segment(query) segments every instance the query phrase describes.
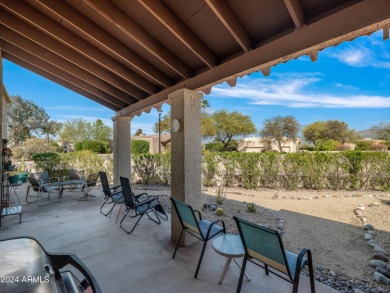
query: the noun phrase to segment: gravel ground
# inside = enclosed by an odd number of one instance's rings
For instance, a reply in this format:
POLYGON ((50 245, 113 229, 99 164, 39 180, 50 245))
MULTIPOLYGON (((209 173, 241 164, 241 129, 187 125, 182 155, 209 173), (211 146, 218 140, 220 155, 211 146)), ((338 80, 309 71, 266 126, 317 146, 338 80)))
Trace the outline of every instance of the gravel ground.
MULTIPOLYGON (((207 208, 202 210, 204 217, 211 220, 220 219, 225 221, 228 232, 237 234, 237 229, 233 219, 233 215, 243 218, 256 223, 268 225, 273 229, 277 229, 281 232, 285 248, 297 254, 304 246, 312 250, 316 279, 342 292, 390 292, 390 285, 377 284, 373 276, 375 269, 369 266, 368 262, 372 259, 373 250, 364 238, 365 231, 362 227, 362 221, 354 215, 354 209, 360 205, 365 207, 364 216, 375 229, 374 239, 388 252, 390 252, 390 193, 373 191, 341 191, 325 190, 321 191, 305 190, 292 191, 267 189, 253 190, 248 190, 237 188, 224 189, 223 203, 219 206, 224 209, 224 216, 218 217, 207 208), (248 213, 247 208, 247 203, 255 203, 257 208, 255 213, 248 213)), ((152 193, 165 195, 160 196, 160 200, 169 212, 170 208, 170 189, 151 187, 152 193)), ((203 188, 202 203, 216 204, 217 188, 203 188)))

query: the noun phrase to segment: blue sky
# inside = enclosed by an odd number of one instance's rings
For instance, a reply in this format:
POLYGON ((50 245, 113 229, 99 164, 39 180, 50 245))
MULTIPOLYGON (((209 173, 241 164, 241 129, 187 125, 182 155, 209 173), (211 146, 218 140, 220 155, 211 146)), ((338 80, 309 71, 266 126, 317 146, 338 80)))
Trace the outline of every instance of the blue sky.
MULTIPOLYGON (((346 122, 352 128, 361 131, 381 122, 390 122, 390 41, 383 41, 381 31, 370 36, 358 38, 351 42, 345 42, 336 47, 330 47, 318 53, 318 61, 312 63, 307 55, 272 68, 270 76, 265 78, 260 72, 238 78, 236 87, 231 87, 225 83, 213 87, 211 94, 204 97, 208 100, 210 105, 209 112, 223 109, 231 111, 238 111, 250 116, 257 129, 261 128, 263 121, 277 115, 293 115, 302 126, 316 121, 337 120, 346 122)), ((10 62, 3 60, 3 80, 10 95, 19 95, 34 102, 45 109, 52 119, 62 122, 76 118, 81 118, 91 121, 101 119, 112 127, 111 117, 116 113, 96 103, 10 62)), ((157 111, 153 110, 149 114, 145 113, 132 119, 132 135, 139 127, 147 134, 153 134, 153 125, 158 119, 157 111)), ((170 107, 164 103, 163 114, 169 112, 170 107)))

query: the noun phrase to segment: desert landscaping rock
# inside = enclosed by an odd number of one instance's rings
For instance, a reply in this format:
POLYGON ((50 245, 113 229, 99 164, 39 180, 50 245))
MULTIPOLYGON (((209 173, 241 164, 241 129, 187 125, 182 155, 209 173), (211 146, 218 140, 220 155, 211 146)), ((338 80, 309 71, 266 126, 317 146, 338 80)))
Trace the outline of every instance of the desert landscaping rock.
POLYGON ((374 272, 374 277, 377 282, 381 284, 386 284, 386 285, 390 284, 390 282, 389 278, 386 278, 385 276, 378 272, 374 272))
POLYGON ((369 239, 367 243, 371 246, 373 247, 378 245, 378 242, 375 240, 371 239, 370 241, 369 239))
POLYGON ((357 208, 354 210, 355 215, 360 218, 363 217, 363 211, 361 209, 357 208))
POLYGON ((390 271, 384 266, 378 266, 376 269, 377 271, 383 275, 388 278, 390 278, 390 271))
POLYGON ((362 227, 366 230, 370 231, 374 231, 375 230, 373 226, 370 224, 368 223, 366 224, 362 227))
POLYGON ((381 253, 387 256, 389 256, 388 252, 381 247, 377 245, 375 246, 374 247, 374 252, 377 253, 381 253))
POLYGON ((369 262, 370 266, 374 267, 375 268, 379 266, 385 266, 386 264, 387 263, 381 260, 370 260, 369 262))
POLYGON ((367 233, 364 235, 364 238, 367 240, 371 240, 372 239, 372 235, 371 235, 367 233))
POLYGON ((389 257, 381 253, 375 253, 372 257, 372 258, 377 260, 381 260, 385 262, 389 262, 389 257))

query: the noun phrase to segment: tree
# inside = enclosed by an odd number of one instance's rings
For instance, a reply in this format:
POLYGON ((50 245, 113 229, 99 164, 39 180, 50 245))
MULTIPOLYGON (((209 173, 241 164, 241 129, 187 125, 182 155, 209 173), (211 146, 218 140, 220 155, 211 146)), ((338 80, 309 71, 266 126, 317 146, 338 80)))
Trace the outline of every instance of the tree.
POLYGON ((102 141, 106 141, 110 138, 112 133, 112 129, 108 126, 104 125, 103 120, 98 119, 94 122, 88 122, 81 118, 77 118, 79 119, 70 120, 64 123, 62 130, 60 134, 60 137, 63 142, 75 142, 91 140, 102 141))
POLYGON ((303 135, 306 140, 312 142, 315 146, 317 141, 317 140, 322 139, 323 136, 325 131, 326 126, 326 122, 321 121, 317 121, 308 125, 303 128, 302 133, 303 135))
POLYGON ((134 134, 134 136, 139 136, 143 134, 143 130, 142 129, 138 129, 134 134))
POLYGON ((150 146, 148 141, 142 140, 134 140, 132 141, 131 142, 131 153, 134 154, 140 154, 149 153, 150 146))
MULTIPOLYGON (((170 133, 171 129, 171 115, 169 111, 168 113, 163 116, 160 121, 160 130, 162 134, 166 134, 170 133)), ((159 125, 158 120, 154 125, 153 129, 155 133, 159 133, 159 125)))
POLYGON ((276 142, 278 149, 282 152, 285 144, 289 141, 295 143, 299 129, 299 124, 296 119, 292 116, 281 116, 279 115, 265 120, 263 123, 263 129, 260 131, 262 138, 270 143, 272 139, 276 142))
POLYGON ((54 135, 53 136, 59 133, 62 127, 62 123, 61 123, 54 121, 45 121, 45 122, 41 129, 42 134, 46 135, 47 143, 51 142, 50 141, 50 135, 54 135))
POLYGON ((390 140, 390 122, 385 123, 383 122, 382 122, 377 125, 373 126, 372 129, 375 133, 377 138, 383 140, 390 140))
POLYGON ((229 147, 230 142, 234 139, 247 135, 254 133, 256 130, 255 126, 251 120, 250 116, 242 114, 236 111, 230 112, 223 110, 212 113, 210 117, 214 122, 211 129, 210 128, 204 136, 213 137, 215 141, 223 143, 222 151, 226 151, 229 147))
POLYGON ((331 120, 327 121, 318 121, 310 124, 305 127, 302 131, 302 133, 306 140, 313 142, 316 146, 318 139, 325 140, 332 140, 343 143, 356 139, 357 135, 355 131, 348 129, 348 125, 346 123, 336 120, 331 120))
POLYGON ((208 107, 210 107, 210 105, 207 99, 203 98, 201 101, 201 108, 205 109, 204 110, 208 107))
POLYGON ((8 116, 9 138, 15 145, 19 145, 24 142, 27 138, 31 138, 33 133, 37 133, 38 134, 43 133, 47 135, 52 133, 52 135, 56 134, 56 128, 51 127, 58 123, 54 121, 50 121, 50 117, 43 108, 40 107, 33 102, 28 100, 26 100, 19 96, 11 96, 11 101, 10 105, 8 109, 8 116))

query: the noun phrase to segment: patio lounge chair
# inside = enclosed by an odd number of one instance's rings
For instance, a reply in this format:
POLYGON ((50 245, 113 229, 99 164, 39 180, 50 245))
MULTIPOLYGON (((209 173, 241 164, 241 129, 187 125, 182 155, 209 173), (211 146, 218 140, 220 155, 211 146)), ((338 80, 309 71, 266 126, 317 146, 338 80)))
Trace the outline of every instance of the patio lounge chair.
POLYGON ((71 169, 68 176, 64 176, 62 181, 61 182, 61 194, 65 189, 69 189, 72 191, 75 189, 79 189, 83 190, 86 181, 84 177, 84 170, 81 170, 71 169))
MULTIPOLYGON (((34 196, 29 193, 31 189, 38 193, 35 195, 36 199, 36 205, 41 206, 40 200, 44 199, 45 200, 50 200, 50 196, 51 192, 56 191, 57 193, 57 199, 59 202, 62 195, 61 192, 61 187, 59 178, 57 177, 50 178, 48 172, 40 172, 38 173, 31 173, 28 177, 29 185, 27 189, 26 196, 26 203, 30 203, 34 201, 29 201, 29 197, 34 196), (42 196, 45 193, 47 193, 47 197, 42 196)), ((48 203, 50 202, 45 202, 48 203)))
POLYGON ((103 215, 107 216, 111 214, 114 208, 118 203, 121 204, 124 202, 124 198, 121 191, 119 191, 120 185, 114 187, 110 187, 108 182, 107 175, 105 172, 100 171, 99 174, 100 179, 104 195, 105 195, 104 201, 101 207, 100 206, 100 211, 103 215), (108 212, 103 211, 103 207, 107 204, 112 204, 112 206, 108 211, 108 212))
POLYGON ((171 197, 171 200, 179 218, 182 228, 179 239, 178 240, 173 254, 172 259, 174 259, 184 231, 203 241, 204 242, 203 246, 196 270, 194 278, 197 278, 206 246, 208 241, 217 235, 221 233, 226 233, 225 224, 222 220, 219 220, 211 222, 202 219, 200 212, 197 210, 193 210, 191 206, 185 203, 179 201, 171 197), (198 214, 199 220, 195 217, 195 211, 198 214), (219 222, 222 222, 222 227, 216 224, 219 222))
POLYGON ((136 202, 131 193, 130 183, 128 178, 120 177, 121 184, 122 188, 122 192, 124 197, 124 202, 126 206, 125 214, 120 223, 120 227, 124 230, 129 234, 132 233, 141 219, 145 214, 153 221, 160 224, 161 222, 154 208, 158 205, 160 205, 160 203, 156 197, 149 198, 145 200, 136 202), (138 218, 136 222, 131 229, 127 229, 122 225, 126 217, 134 218, 138 218), (150 213, 154 214, 154 219, 149 215, 150 213))
POLYGON ((281 237, 277 231, 249 222, 234 216, 244 248, 245 253, 238 285, 236 292, 240 292, 243 278, 247 261, 250 261, 256 265, 265 269, 267 276, 270 272, 293 284, 293 293, 297 293, 299 283, 300 273, 304 266, 308 265, 309 269, 311 292, 315 293, 314 277, 311 252, 310 250, 305 248, 297 255, 284 249, 281 237), (275 269, 270 271, 269 267, 275 269), (306 254, 307 258, 303 256, 306 254))

